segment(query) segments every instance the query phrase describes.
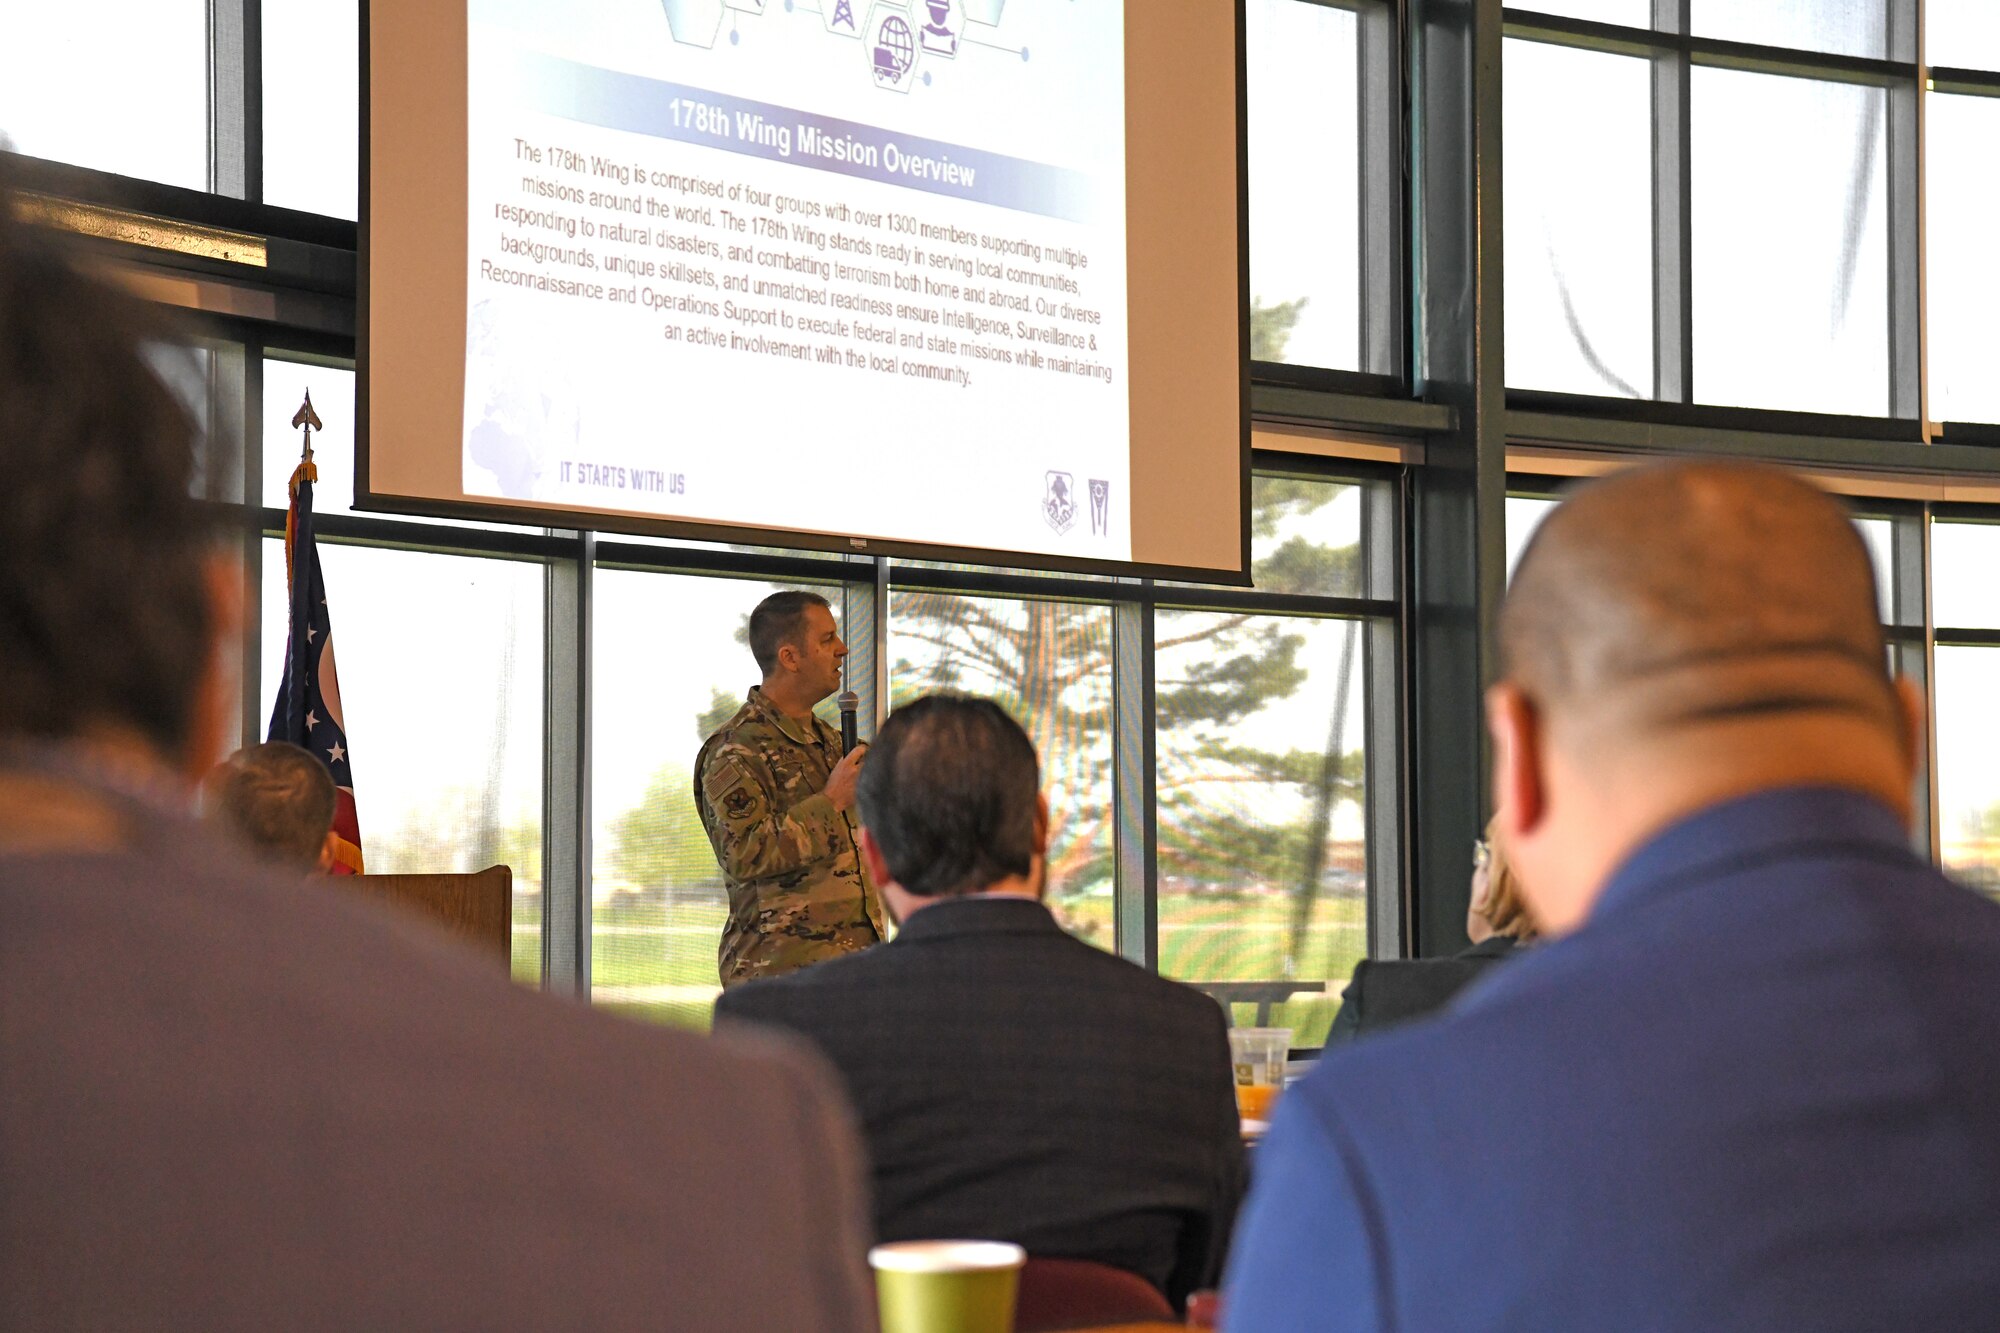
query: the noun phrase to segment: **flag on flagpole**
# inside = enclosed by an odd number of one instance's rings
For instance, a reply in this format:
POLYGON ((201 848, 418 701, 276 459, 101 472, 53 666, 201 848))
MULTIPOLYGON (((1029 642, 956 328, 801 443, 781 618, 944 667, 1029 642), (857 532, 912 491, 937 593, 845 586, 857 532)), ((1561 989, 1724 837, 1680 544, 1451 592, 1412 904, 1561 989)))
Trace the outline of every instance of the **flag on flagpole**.
POLYGON ((285 546, 290 605, 289 630, 285 664, 266 739, 287 741, 305 748, 328 766, 336 786, 334 874, 360 874, 364 870, 356 805, 324 583, 313 535, 312 489, 318 473, 309 451, 291 476, 285 546))

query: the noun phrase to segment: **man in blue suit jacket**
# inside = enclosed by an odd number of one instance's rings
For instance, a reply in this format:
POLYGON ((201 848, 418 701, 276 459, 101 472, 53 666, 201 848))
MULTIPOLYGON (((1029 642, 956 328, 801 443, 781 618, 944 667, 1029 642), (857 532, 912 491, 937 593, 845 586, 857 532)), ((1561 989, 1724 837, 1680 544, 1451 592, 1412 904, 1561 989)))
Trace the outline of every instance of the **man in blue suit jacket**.
POLYGON ((1551 942, 1474 986, 1443 1018, 1334 1054, 1281 1104, 1234 1249, 1225 1308, 1234 1329, 1776 1330, 1994 1327, 2000 1319, 2000 909, 1947 881, 1911 850, 1909 831, 1922 704, 1889 681, 1865 550, 1840 507, 1798 479, 1755 465, 1677 463, 1634 470, 1586 487, 1546 521, 1522 561, 1500 620, 1501 678, 1487 696, 1501 836, 1551 942))

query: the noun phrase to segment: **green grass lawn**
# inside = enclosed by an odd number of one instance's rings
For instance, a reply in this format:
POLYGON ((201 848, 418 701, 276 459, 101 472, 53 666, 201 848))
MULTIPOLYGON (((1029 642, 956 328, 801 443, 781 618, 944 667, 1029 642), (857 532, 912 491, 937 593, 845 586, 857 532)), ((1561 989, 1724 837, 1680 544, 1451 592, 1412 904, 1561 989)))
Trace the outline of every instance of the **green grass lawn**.
MULTIPOLYGON (((632 1018, 707 1029, 716 981, 716 947, 726 912, 713 902, 602 908, 595 916, 591 961, 595 1005, 632 1018)), ((1163 974, 1187 981, 1270 981, 1285 977, 1284 956, 1290 935, 1291 905, 1287 898, 1182 894, 1161 897, 1159 938, 1163 974)), ((1326 994, 1301 997, 1273 1008, 1270 1025, 1294 1028, 1294 1046, 1320 1046, 1338 1005, 1338 995, 1366 946, 1365 903, 1353 896, 1320 900, 1292 976, 1327 983, 1326 994)), ((1112 940, 1112 903, 1107 897, 1070 899, 1056 905, 1072 930, 1103 948, 1112 940)), ((539 976, 540 942, 535 932, 515 932, 515 976, 531 982, 539 976)), ((1247 1027, 1257 1020, 1254 1005, 1235 1005, 1234 1022, 1247 1027)))

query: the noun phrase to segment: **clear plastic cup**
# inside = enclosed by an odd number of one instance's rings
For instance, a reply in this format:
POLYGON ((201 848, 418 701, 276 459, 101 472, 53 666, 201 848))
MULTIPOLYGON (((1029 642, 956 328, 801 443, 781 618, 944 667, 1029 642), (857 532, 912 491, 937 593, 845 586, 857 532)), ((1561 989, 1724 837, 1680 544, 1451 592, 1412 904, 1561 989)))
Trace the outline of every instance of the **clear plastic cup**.
POLYGON ((1228 1032, 1239 1113, 1245 1120, 1268 1121, 1272 1104, 1283 1086, 1293 1030, 1288 1028, 1233 1028, 1228 1032))

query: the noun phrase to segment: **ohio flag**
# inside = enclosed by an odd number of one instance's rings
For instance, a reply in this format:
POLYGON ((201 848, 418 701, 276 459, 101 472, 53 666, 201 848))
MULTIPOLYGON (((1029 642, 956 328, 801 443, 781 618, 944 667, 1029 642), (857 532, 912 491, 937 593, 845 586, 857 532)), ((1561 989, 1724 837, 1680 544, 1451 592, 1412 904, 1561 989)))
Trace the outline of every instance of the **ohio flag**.
POLYGON ((312 487, 318 472, 308 456, 295 470, 289 484, 290 504, 286 528, 286 557, 290 607, 286 659, 268 730, 267 740, 287 741, 305 748, 328 766, 338 790, 333 829, 336 838, 334 874, 361 874, 363 869, 358 822, 324 583, 313 535, 312 487))

